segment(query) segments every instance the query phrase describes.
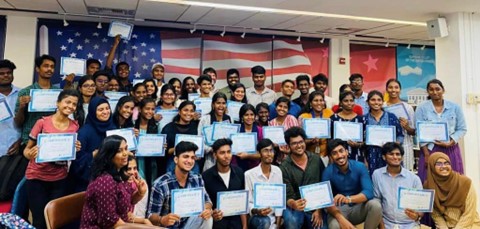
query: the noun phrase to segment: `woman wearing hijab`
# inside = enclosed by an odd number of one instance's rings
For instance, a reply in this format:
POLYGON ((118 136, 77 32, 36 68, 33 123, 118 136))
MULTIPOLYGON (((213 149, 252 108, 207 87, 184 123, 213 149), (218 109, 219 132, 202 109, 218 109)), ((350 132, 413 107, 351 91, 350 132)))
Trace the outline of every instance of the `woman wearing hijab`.
POLYGON ((76 159, 71 163, 70 174, 74 193, 78 192, 85 191, 91 178, 90 172, 93 159, 106 135, 106 131, 116 129, 111 116, 111 109, 107 99, 100 97, 94 97, 89 103, 87 119, 85 125, 78 131, 78 139, 82 145, 82 149, 77 154, 76 159))
POLYGON ((475 190, 471 180, 467 177, 452 170, 452 163, 448 155, 441 152, 437 152, 429 156, 428 165, 427 179, 424 185, 425 189, 435 189, 434 207, 432 216, 437 228, 443 229, 444 228, 467 229, 480 228, 480 218, 477 209, 477 198, 475 190))

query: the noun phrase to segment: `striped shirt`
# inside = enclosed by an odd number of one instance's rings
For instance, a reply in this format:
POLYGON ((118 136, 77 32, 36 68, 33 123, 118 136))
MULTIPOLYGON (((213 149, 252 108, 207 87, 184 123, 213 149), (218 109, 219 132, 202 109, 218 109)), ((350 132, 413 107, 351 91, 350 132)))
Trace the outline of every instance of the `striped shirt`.
POLYGON ((472 183, 465 202, 465 209, 463 214, 459 208, 447 207, 443 215, 437 210, 434 208, 432 215, 432 217, 436 224, 437 228, 456 228, 469 229, 480 228, 480 219, 479 215, 477 211, 477 198, 473 183, 472 183))

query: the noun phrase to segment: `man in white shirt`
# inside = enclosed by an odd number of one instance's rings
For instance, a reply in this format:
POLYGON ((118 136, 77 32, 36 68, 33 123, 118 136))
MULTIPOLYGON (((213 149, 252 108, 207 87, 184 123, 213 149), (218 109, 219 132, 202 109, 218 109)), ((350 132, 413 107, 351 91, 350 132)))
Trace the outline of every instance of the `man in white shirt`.
POLYGON ((245 172, 245 189, 249 191, 249 211, 251 215, 248 228, 260 229, 269 228, 279 228, 283 211, 282 209, 270 209, 272 208, 257 209, 253 208, 253 187, 255 183, 262 183, 283 184, 282 173, 278 166, 272 165, 274 155, 273 142, 269 139, 262 139, 257 145, 257 151, 260 155, 261 163, 256 167, 245 172))
POLYGON ((252 78, 254 86, 247 89, 246 92, 247 99, 249 104, 252 104, 255 108, 258 103, 264 102, 269 105, 273 103, 276 99, 276 93, 270 89, 265 86, 266 74, 265 76, 266 70, 262 66, 258 66, 258 65, 251 68, 252 78))

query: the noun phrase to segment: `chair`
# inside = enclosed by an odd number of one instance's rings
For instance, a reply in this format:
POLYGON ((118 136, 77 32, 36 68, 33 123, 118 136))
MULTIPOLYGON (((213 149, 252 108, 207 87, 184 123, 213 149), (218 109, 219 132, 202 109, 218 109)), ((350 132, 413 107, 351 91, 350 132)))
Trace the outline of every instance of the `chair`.
POLYGON ((85 200, 85 192, 81 192, 66 196, 51 201, 45 206, 44 213, 47 226, 48 229, 56 229, 66 225, 73 222, 80 220, 83 207, 85 200))

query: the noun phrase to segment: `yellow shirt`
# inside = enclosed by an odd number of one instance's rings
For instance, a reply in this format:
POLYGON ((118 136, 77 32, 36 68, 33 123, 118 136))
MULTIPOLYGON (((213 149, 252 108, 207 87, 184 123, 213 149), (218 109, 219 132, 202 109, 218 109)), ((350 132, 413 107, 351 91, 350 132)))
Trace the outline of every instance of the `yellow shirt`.
MULTIPOLYGON (((319 154, 323 157, 327 155, 326 147, 327 143, 327 139, 320 139, 320 142, 317 144, 307 144, 307 151, 313 152, 314 153, 319 154)), ((302 113, 299 117, 298 119, 300 127, 304 128, 303 127, 303 119, 308 119, 312 118, 312 114, 310 113, 302 113)), ((329 119, 334 113, 332 110, 327 108, 323 110, 322 114, 322 118, 327 119, 329 119)))

